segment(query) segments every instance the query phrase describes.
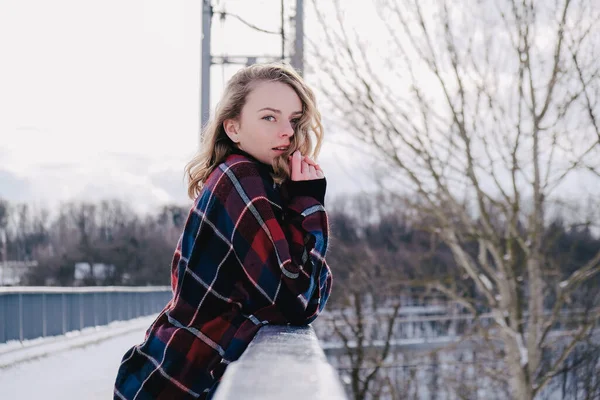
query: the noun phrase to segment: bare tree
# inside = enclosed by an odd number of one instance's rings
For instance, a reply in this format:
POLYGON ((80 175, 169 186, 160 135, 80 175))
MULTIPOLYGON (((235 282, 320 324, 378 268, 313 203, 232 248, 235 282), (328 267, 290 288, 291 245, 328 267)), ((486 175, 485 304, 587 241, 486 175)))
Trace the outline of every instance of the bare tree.
POLYGON ((332 249, 328 256, 331 264, 338 266, 337 275, 338 289, 333 292, 329 307, 331 311, 319 319, 315 326, 320 337, 331 342, 340 342, 345 357, 341 357, 343 365, 339 366, 349 378, 349 392, 354 400, 363 400, 381 378, 380 371, 390 353, 394 323, 399 316, 400 300, 391 293, 392 285, 389 279, 391 269, 384 265, 384 249, 374 249, 365 244, 364 229, 357 225, 357 220, 347 211, 331 213, 331 226, 336 235, 332 237, 332 249), (382 321, 377 321, 371 317, 376 308, 381 308, 385 305, 391 308, 391 313, 379 316, 382 321))
POLYGON ((35 249, 39 246, 45 244, 48 239, 48 235, 49 213, 44 209, 33 207, 27 204, 23 204, 9 205, 7 202, 5 206, 4 227, 9 244, 6 255, 8 259, 19 261, 28 261, 34 258, 35 249))
MULTIPOLYGON (((336 281, 328 309, 314 324, 319 337, 327 344, 327 351, 341 373, 351 397, 356 400, 396 397, 409 391, 409 385, 416 394, 419 383, 416 379, 403 380, 404 386, 400 388, 393 387, 394 381, 388 372, 404 368, 405 360, 399 360, 395 354, 397 346, 405 339, 411 340, 420 339, 424 331, 436 324, 428 322, 421 324, 413 319, 416 309, 426 310, 428 306, 437 305, 436 310, 444 315, 448 312, 447 305, 440 295, 427 290, 426 284, 435 280, 431 276, 449 281, 447 272, 454 265, 452 259, 446 258, 449 252, 439 248, 438 244, 431 242, 431 233, 421 230, 424 221, 414 224, 411 217, 405 214, 403 204, 384 196, 360 196, 337 199, 330 211, 330 223, 332 228, 331 247, 328 258, 335 271, 336 281)), ((448 330, 447 320, 439 330, 444 331, 448 330)), ((431 336, 433 332, 424 333, 431 336)))
MULTIPOLYGON (((529 400, 538 394, 559 374, 574 349, 598 327, 598 297, 597 290, 590 307, 557 341, 557 330, 565 311, 576 311, 573 295, 581 285, 600 272, 600 251, 567 272, 552 267, 552 260, 544 240, 549 220, 559 202, 568 203, 578 199, 572 195, 574 178, 587 181, 589 187, 600 187, 600 17, 600 3, 593 0, 559 0, 552 2, 482 0, 457 3, 444 0, 380 0, 371 5, 361 4, 361 19, 369 12, 378 16, 378 22, 352 25, 352 13, 335 1, 331 12, 336 18, 325 18, 327 3, 314 1, 314 13, 321 23, 322 37, 312 38, 315 78, 335 114, 350 134, 375 148, 387 172, 380 179, 385 188, 413 200, 409 204, 434 220, 440 240, 449 247, 458 266, 476 290, 477 297, 465 296, 441 281, 434 288, 469 308, 476 317, 484 310, 494 322, 486 335, 502 343, 512 396, 529 400)), ((575 221, 594 226, 594 221, 578 215, 575 221)))

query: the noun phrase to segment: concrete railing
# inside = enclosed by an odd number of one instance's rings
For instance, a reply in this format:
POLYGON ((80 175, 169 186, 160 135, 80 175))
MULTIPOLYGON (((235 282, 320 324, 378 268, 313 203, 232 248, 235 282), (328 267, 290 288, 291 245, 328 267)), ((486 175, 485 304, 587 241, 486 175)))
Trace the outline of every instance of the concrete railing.
POLYGON ((21 341, 35 338, 59 335, 89 327, 105 325, 113 321, 127 320, 160 312, 172 296, 170 287, 155 287, 0 287, 0 343, 15 340, 21 341))
POLYGON ((213 400, 259 399, 264 400, 276 399, 295 400, 347 400, 346 396, 337 372, 328 362, 312 327, 307 325, 302 327, 268 325, 261 328, 251 343, 239 359, 228 366, 213 400))

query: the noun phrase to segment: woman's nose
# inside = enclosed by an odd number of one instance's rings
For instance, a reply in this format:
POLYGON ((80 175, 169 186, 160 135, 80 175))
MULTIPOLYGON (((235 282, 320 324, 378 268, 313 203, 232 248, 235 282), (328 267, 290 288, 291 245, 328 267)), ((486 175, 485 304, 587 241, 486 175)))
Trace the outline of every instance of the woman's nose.
POLYGON ((281 128, 280 135, 280 136, 285 137, 289 137, 293 135, 294 133, 294 128, 292 124, 288 122, 284 124, 285 125, 281 128))

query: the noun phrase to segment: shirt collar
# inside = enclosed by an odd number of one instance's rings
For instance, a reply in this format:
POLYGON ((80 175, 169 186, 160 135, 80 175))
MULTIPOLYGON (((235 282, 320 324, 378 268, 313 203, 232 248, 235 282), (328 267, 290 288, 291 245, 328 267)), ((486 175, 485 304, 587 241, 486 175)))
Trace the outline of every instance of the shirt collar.
POLYGON ((255 162, 261 166, 269 170, 269 172, 273 173, 274 171, 272 165, 264 163, 245 151, 237 147, 233 147, 231 150, 231 154, 236 154, 244 156, 255 162))

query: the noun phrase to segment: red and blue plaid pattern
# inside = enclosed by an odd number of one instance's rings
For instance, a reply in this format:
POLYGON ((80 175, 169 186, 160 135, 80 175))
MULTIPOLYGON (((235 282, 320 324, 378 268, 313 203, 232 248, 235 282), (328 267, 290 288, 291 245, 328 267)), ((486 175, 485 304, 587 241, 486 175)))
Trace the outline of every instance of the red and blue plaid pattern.
POLYGON ((114 399, 206 399, 212 396, 227 365, 239 358, 262 325, 269 324, 309 324, 322 311, 331 292, 332 282, 331 272, 325 261, 329 234, 327 215, 321 203, 313 197, 300 195, 287 199, 285 186, 274 185, 267 166, 240 154, 232 154, 211 174, 191 210, 176 249, 172 265, 173 297, 148 330, 144 342, 131 348, 124 356, 117 375, 114 399))

